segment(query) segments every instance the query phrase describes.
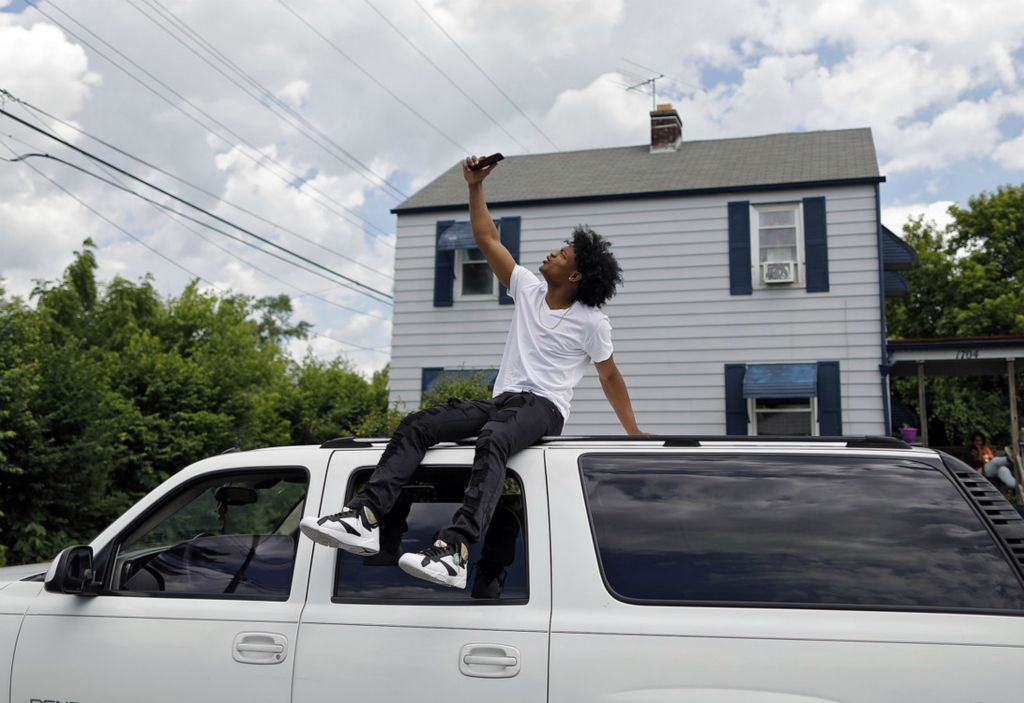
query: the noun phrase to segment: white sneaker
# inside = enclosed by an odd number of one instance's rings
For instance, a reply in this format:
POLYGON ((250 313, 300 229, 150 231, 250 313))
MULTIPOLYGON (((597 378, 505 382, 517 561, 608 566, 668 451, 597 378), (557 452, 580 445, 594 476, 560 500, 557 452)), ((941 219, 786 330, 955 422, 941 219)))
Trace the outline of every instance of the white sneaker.
POLYGON ((415 577, 435 583, 464 590, 467 580, 467 575, 465 547, 457 544, 450 545, 438 539, 433 545, 417 553, 404 553, 399 560, 399 565, 402 570, 415 577))
POLYGON ((318 544, 347 551, 362 556, 378 554, 380 548, 379 535, 379 525, 368 520, 365 509, 355 510, 345 508, 341 512, 319 518, 310 516, 303 518, 300 524, 301 532, 318 544))

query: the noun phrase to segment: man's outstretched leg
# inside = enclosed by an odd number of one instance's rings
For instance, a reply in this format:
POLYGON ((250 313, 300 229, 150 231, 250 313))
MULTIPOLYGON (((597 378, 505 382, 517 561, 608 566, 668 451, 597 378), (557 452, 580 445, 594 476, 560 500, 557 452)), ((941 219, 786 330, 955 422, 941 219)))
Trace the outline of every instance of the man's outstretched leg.
POLYGON ((452 524, 440 531, 434 545, 418 553, 405 553, 399 560, 399 566, 409 574, 432 582, 463 589, 466 584, 469 546, 477 542, 491 520, 503 490, 508 457, 530 445, 543 436, 560 434, 563 421, 561 414, 550 401, 530 393, 507 393, 495 398, 498 413, 479 430, 473 467, 462 505, 455 514, 452 524))
POLYGON ((317 543, 334 548, 340 548, 358 555, 373 555, 379 551, 380 539, 379 521, 390 512, 397 500, 403 486, 409 481, 429 447, 437 442, 457 440, 477 434, 495 412, 495 403, 491 401, 465 401, 451 400, 448 404, 412 413, 402 420, 388 444, 367 484, 347 504, 340 512, 319 518, 306 516, 300 523, 301 532, 317 543))

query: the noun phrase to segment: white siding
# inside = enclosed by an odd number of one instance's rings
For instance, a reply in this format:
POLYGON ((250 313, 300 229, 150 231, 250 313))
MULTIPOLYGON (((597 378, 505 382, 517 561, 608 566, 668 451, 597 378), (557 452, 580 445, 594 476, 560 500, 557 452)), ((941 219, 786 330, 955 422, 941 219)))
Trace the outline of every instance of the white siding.
MULTIPOLYGON (((846 434, 885 434, 879 367, 881 351, 879 270, 875 194, 871 185, 770 192, 492 209, 492 216, 521 216, 521 263, 535 272, 546 254, 559 246, 576 224, 585 223, 611 240, 626 282, 605 310, 612 320, 616 362, 625 376, 641 428, 651 432, 682 434, 725 434, 724 364, 840 361, 843 429, 846 434), (726 202, 744 200, 759 203, 790 201, 825 195, 830 292, 809 294, 802 288, 759 290, 748 296, 732 296, 729 291, 726 202)), ((452 308, 433 308, 435 222, 444 219, 467 219, 468 212, 455 213, 402 215, 398 218, 390 400, 403 402, 408 410, 418 406, 422 367, 497 368, 512 310, 493 302, 456 302, 452 308)), ((566 434, 622 432, 601 390, 595 373, 589 373, 578 386, 566 434)))

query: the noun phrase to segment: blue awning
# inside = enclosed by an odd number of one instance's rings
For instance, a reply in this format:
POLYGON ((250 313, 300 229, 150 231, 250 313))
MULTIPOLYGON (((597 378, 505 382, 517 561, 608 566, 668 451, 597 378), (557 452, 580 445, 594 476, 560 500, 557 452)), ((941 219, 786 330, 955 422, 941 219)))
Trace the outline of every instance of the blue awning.
POLYGON ((889 229, 883 225, 883 247, 884 267, 886 271, 906 270, 918 264, 918 258, 914 249, 889 229))
POLYGON ((816 396, 817 365, 813 363, 799 363, 795 364, 755 364, 747 366, 743 380, 743 398, 799 398, 816 396))
POLYGON ((884 290, 885 297, 898 297, 905 296, 909 291, 909 286, 906 280, 897 272, 887 270, 883 272, 884 290))
POLYGON ((476 247, 471 228, 470 222, 457 222, 450 226, 441 233, 438 238, 437 247, 438 251, 451 250, 468 249, 476 247))

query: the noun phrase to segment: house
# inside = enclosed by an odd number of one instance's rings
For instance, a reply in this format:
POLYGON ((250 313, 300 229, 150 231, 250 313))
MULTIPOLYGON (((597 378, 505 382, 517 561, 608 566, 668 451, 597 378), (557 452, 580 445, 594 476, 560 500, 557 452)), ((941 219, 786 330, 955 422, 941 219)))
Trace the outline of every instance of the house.
MULTIPOLYGON (((604 309, 612 321, 616 362, 626 379, 641 428, 664 434, 889 434, 884 294, 906 292, 897 270, 912 260, 913 251, 880 224, 878 164, 869 128, 694 141, 684 141, 679 113, 665 104, 652 112, 650 145, 507 157, 485 184, 486 196, 503 241, 519 262, 535 272, 546 254, 560 246, 576 224, 585 223, 609 239, 624 271, 625 284, 604 309)), ((487 269, 469 231, 466 187, 458 163, 394 209, 398 217, 390 400, 413 408, 442 373, 496 372, 511 316, 511 300, 487 269)), ((579 383, 565 434, 622 434, 594 372, 579 383)))

